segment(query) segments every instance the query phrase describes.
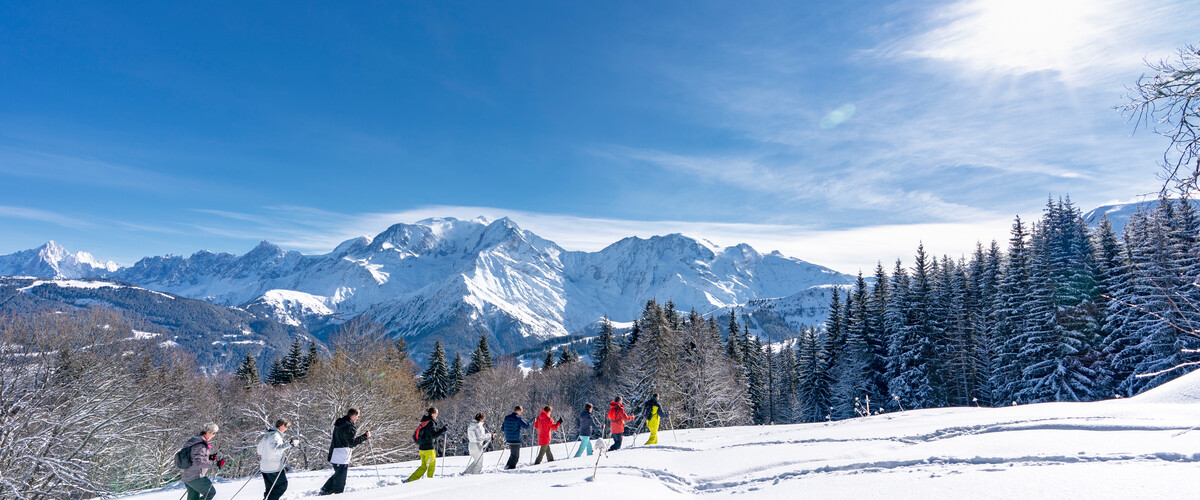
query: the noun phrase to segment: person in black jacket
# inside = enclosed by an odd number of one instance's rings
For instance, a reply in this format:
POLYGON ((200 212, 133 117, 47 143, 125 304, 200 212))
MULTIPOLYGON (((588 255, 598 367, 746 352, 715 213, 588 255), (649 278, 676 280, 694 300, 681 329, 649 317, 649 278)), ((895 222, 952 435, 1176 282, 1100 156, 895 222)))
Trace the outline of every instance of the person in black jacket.
POLYGON ((422 475, 427 474, 431 479, 434 475, 436 462, 436 453, 434 449, 434 440, 447 431, 447 426, 436 421, 438 410, 434 407, 430 407, 422 418, 414 436, 417 442, 422 465, 404 482, 411 482, 420 479, 422 475))
POLYGON ((343 492, 345 485, 349 464, 353 448, 366 441, 371 435, 370 430, 358 437, 355 424, 360 416, 359 411, 351 407, 344 416, 337 419, 334 423, 330 448, 327 459, 334 467, 334 475, 325 482, 318 495, 326 495, 343 492))

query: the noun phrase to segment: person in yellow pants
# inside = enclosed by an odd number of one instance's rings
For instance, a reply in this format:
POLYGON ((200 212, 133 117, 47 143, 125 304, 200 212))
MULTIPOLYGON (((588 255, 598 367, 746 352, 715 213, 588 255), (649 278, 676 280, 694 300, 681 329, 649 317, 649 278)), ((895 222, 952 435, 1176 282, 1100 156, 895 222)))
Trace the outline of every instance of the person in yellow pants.
POLYGON ((669 416, 658 403, 658 395, 656 392, 645 404, 643 410, 643 414, 650 436, 646 444, 649 445, 658 443, 657 434, 661 421, 661 417, 669 416))
POLYGON ((429 450, 419 450, 419 454, 421 461, 421 466, 404 482, 411 482, 419 479, 426 473, 431 479, 434 475, 436 464, 436 451, 431 449, 429 450))
POLYGON ((414 433, 414 438, 417 442, 422 465, 404 482, 416 481, 425 475, 431 478, 435 475, 436 455, 434 448, 434 440, 446 432, 447 427, 438 423, 436 419, 438 412, 437 408, 432 407, 427 410, 427 414, 423 416, 417 429, 414 433))

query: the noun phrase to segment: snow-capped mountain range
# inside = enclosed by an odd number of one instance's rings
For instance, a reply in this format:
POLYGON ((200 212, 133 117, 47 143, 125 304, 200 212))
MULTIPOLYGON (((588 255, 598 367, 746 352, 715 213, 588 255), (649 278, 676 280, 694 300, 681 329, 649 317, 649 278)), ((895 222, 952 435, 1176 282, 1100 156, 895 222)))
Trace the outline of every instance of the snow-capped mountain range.
MULTIPOLYGON (((306 255, 264 242, 243 256, 202 251, 189 257, 173 256, 148 257, 127 268, 64 265, 66 251, 46 254, 54 258, 39 268, 17 257, 37 250, 0 257, 0 273, 63 277, 110 277, 151 289, 269 314, 285 324, 302 325, 317 335, 348 319, 363 318, 381 325, 391 334, 408 337, 416 355, 427 351, 437 337, 452 351, 468 351, 482 331, 490 334, 497 350, 504 353, 581 330, 606 315, 616 321, 632 321, 648 299, 673 300, 683 312, 693 308, 703 313, 763 299, 806 296, 801 292, 824 285, 853 283, 853 277, 775 252, 763 255, 746 244, 722 248, 679 234, 641 238, 625 238, 597 252, 568 251, 504 218, 499 220, 438 218, 391 226, 376 236, 350 239, 324 255, 306 255)), ((804 305, 824 311, 825 303, 804 305)))
POLYGON ((112 261, 100 262, 87 252, 71 253, 53 240, 40 247, 0 256, 0 274, 12 276, 29 276, 59 278, 73 278, 101 276, 120 270, 120 266, 112 261))

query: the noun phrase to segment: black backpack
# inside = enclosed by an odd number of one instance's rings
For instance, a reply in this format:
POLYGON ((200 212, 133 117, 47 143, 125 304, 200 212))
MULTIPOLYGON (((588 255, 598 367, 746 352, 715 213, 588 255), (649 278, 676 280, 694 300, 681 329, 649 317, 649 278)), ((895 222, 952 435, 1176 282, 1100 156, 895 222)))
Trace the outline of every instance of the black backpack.
POLYGON ((175 464, 178 469, 187 469, 193 465, 191 454, 191 449, 201 443, 197 443, 191 446, 184 446, 174 455, 175 464))

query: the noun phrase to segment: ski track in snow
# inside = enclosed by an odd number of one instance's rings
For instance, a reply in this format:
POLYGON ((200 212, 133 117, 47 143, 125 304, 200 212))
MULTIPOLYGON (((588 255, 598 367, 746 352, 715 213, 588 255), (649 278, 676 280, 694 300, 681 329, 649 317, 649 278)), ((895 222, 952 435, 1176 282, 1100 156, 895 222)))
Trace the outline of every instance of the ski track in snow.
MULTIPOLYGON (((374 466, 369 455, 357 455, 342 500, 393 498, 476 498, 481 491, 491 495, 550 495, 578 498, 628 499, 744 496, 758 498, 868 497, 873 498, 1162 498, 1179 496, 1181 484, 1190 483, 1200 470, 1200 431, 1178 434, 1200 423, 1200 403, 1194 397, 1200 388, 1200 372, 1195 372, 1138 398, 1092 403, 1054 403, 996 408, 949 408, 909 411, 827 423, 661 431, 660 445, 642 446, 647 434, 626 438, 627 447, 601 458, 595 482, 591 480, 597 457, 564 458, 549 464, 529 465, 535 447, 524 448, 518 470, 498 471, 497 462, 507 458, 507 450, 486 453, 483 475, 459 476, 470 460, 464 456, 438 457, 437 477, 408 484, 400 484, 419 464, 415 461, 374 466)), ((331 470, 293 472, 287 499, 298 499, 314 495, 331 470)), ((217 480, 217 500, 227 500, 247 479, 251 480, 239 498, 262 498, 263 483, 256 477, 217 480)), ((123 497, 138 500, 177 500, 183 488, 176 485, 123 497)), ((555 453, 574 452, 574 445, 553 444, 555 453)))

